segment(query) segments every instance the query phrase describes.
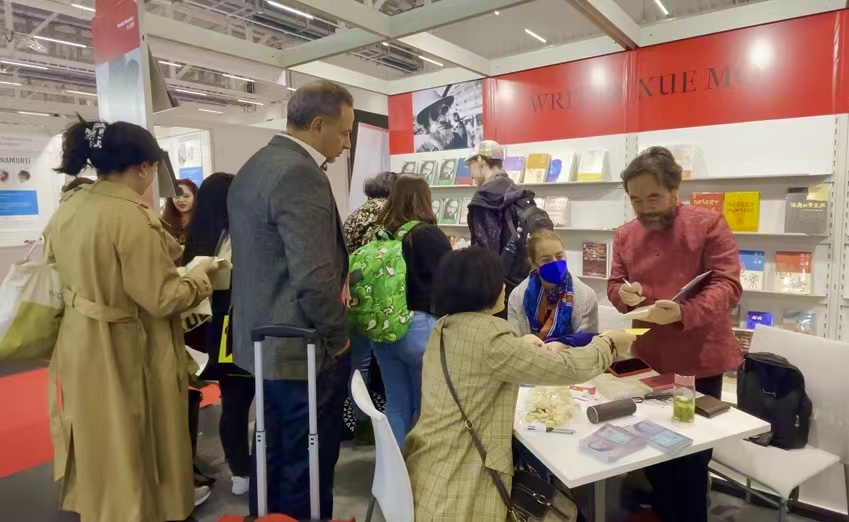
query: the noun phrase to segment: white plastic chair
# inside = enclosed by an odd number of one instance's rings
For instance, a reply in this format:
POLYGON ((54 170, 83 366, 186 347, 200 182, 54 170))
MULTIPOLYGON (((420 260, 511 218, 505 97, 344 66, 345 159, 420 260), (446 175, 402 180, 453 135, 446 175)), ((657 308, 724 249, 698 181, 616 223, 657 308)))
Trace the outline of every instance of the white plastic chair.
POLYGON ((849 505, 849 408, 846 401, 849 396, 849 381, 845 373, 849 365, 849 344, 819 337, 759 325, 753 336, 750 352, 768 352, 784 357, 805 375, 806 391, 813 404, 813 415, 807 447, 799 450, 785 450, 771 446, 765 447, 741 440, 719 446, 713 450, 712 471, 744 488, 747 492, 775 504, 752 489, 752 482, 765 486, 779 497, 778 521, 782 521, 793 491, 803 483, 842 461, 846 480, 847 500, 849 505), (746 477, 746 485, 728 477, 727 469, 746 477))
POLYGON ((400 449, 385 415, 376 409, 361 375, 358 369, 354 374, 351 384, 352 397, 357 406, 370 417, 374 431, 376 451, 376 463, 372 491, 366 522, 371 522, 375 504, 378 503, 385 520, 393 522, 414 522, 414 507, 412 490, 407 469, 400 449))

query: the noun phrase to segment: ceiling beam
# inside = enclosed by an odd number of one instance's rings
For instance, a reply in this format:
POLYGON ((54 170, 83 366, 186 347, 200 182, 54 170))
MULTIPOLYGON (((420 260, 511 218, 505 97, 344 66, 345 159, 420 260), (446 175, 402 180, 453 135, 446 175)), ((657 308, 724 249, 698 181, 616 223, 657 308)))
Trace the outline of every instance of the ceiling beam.
POLYGON ((65 3, 48 0, 12 0, 12 2, 24 6, 28 6, 49 12, 56 13, 78 19, 86 20, 90 21, 93 17, 94 13, 71 6, 70 3, 65 3))
POLYGON ((566 44, 552 46, 522 54, 492 60, 492 72, 493 76, 569 62, 620 52, 624 49, 609 37, 605 36, 566 44))
POLYGON ((285 49, 284 56, 281 66, 286 68, 358 50, 382 42, 385 38, 375 34, 359 28, 347 30, 341 30, 331 35, 285 49))
POLYGON ((491 13, 496 10, 503 10, 531 2, 533 0, 450 0, 426 5, 420 8, 410 10, 388 18, 390 19, 391 37, 398 38, 457 23, 491 13))
MULTIPOLYGON (((318 12, 330 19, 346 23, 374 34, 388 37, 390 33, 390 17, 377 10, 354 1, 344 0, 297 0, 314 12, 318 12)), ((279 12, 269 5, 266 10, 279 12)), ((454 0, 450 3, 458 2, 454 0)))
POLYGON ((625 49, 635 49, 641 45, 640 41, 641 35, 640 26, 613 0, 567 0, 568 3, 614 41, 625 49))
POLYGON ((391 95, 421 90, 474 80, 482 78, 483 76, 459 67, 447 67, 436 72, 424 74, 387 82, 388 87, 387 93, 391 95))
POLYGON ((400 42, 419 51, 423 54, 435 57, 459 66, 471 72, 485 76, 491 74, 491 62, 487 59, 453 43, 428 32, 424 32, 400 38, 400 42))
POLYGON ((687 17, 665 21, 642 27, 640 41, 643 46, 652 45, 769 23, 843 9, 848 3, 843 0, 806 0, 802 2, 795 0, 773 0, 769 1, 736 6, 728 9, 687 17))
POLYGON ((321 61, 315 61, 310 63, 304 64, 291 68, 291 70, 319 78, 328 79, 343 84, 352 86, 369 91, 383 94, 387 94, 387 81, 375 77, 370 75, 361 73, 325 62, 321 61))

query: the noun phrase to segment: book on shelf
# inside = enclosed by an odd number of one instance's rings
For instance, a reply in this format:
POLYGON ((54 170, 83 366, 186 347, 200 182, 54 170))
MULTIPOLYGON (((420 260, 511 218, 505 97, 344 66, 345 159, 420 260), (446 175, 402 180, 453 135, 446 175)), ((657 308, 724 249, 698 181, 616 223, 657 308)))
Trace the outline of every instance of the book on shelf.
POLYGON ((794 252, 780 251, 776 252, 775 265, 775 281, 774 290, 781 293, 804 294, 812 294, 812 254, 809 252, 794 252))
POLYGON ((721 214, 723 213, 724 193, 718 192, 696 192, 691 194, 690 198, 690 202, 693 207, 704 208, 721 214))
POLYGON ((571 225, 570 202, 567 197, 546 197, 544 203, 544 209, 553 223, 555 228, 564 228, 571 225))
POLYGON ((456 198, 445 198, 442 203, 440 216, 439 220, 439 224, 448 225, 459 225, 461 200, 456 198))
POLYGON ((438 173, 434 184, 438 186, 450 186, 454 184, 455 180, 457 161, 456 159, 441 160, 438 173))
POLYGON ((469 205, 471 201, 471 198, 464 198, 461 203, 459 224, 463 225, 467 225, 468 223, 469 205))
POLYGON ((784 313, 781 326, 783 329, 811 335, 817 335, 817 325, 816 314, 813 312, 791 312, 793 311, 784 313))
POLYGON ((419 165, 417 161, 406 161, 402 163, 401 170, 401 174, 417 174, 419 171, 419 165))
POLYGON ((758 232, 759 228, 760 208, 760 192, 728 192, 724 194, 724 201, 723 208, 725 217, 731 230, 737 232, 758 232))
POLYGON ((469 186, 473 185, 473 180, 470 168, 466 163, 464 158, 459 158, 457 161, 455 181, 454 184, 460 186, 469 186))
POLYGON ((526 158, 522 156, 507 156, 503 162, 503 169, 514 183, 521 184, 523 181, 525 171, 526 158))
POLYGON ((749 311, 747 314, 746 329, 750 330, 754 330, 757 325, 773 326, 773 314, 768 312, 753 311, 749 311))
POLYGON ((605 278, 609 277, 610 269, 610 243, 586 242, 582 246, 582 255, 583 259, 582 274, 586 277, 594 277, 605 278))
POLYGON ((550 166, 551 156, 546 153, 533 153, 528 156, 524 176, 523 183, 528 184, 540 184, 546 182, 548 171, 550 166))
POLYGON ((829 206, 829 188, 824 184, 811 187, 790 188, 786 194, 785 217, 785 233, 798 233, 816 235, 823 235, 827 233, 829 206))
POLYGON ((697 149, 695 145, 689 144, 678 144, 674 145, 670 145, 667 147, 673 155, 676 161, 682 168, 682 179, 692 179, 695 168, 695 164, 697 153, 697 149))
POLYGON ((437 167, 437 161, 433 160, 427 161, 422 161, 419 171, 419 175, 423 177, 427 181, 429 185, 433 186, 435 183, 435 174, 437 167))
POLYGON ((571 152, 552 157, 551 159, 546 179, 546 183, 561 183, 574 181, 573 177, 576 165, 576 154, 571 152))
POLYGON ((739 304, 736 304, 729 312, 729 319, 731 323, 733 328, 737 328, 740 326, 741 312, 741 308, 739 304))
POLYGON ((603 149, 596 149, 587 151, 581 154, 581 158, 579 163, 576 180, 580 182, 593 181, 601 181, 605 179, 607 159, 608 151, 603 149))
POLYGON ((438 222, 440 220, 441 214, 442 204, 442 200, 438 199, 433 199, 432 202, 432 209, 437 219, 438 222))
POLYGON ((765 260, 765 252, 753 250, 740 250, 739 254, 741 269, 740 279, 744 290, 763 290, 764 286, 765 260))
POLYGON ((546 198, 544 197, 534 197, 534 201, 536 206, 539 208, 543 209, 545 208, 545 204, 546 198))
POLYGON ((740 328, 733 328, 733 332, 737 340, 741 355, 744 356, 748 353, 751 345, 753 334, 753 330, 749 330, 740 328))

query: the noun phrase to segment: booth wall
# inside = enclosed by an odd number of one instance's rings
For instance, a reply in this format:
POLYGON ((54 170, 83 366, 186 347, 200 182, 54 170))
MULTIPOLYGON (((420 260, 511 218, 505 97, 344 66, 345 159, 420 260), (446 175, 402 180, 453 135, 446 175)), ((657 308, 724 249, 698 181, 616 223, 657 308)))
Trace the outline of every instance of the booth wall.
MULTIPOLYGON (((849 341, 849 288, 846 284, 849 219, 846 214, 849 189, 846 154, 849 149, 849 92, 846 63, 849 58, 849 11, 844 10, 500 76, 483 80, 483 139, 493 139, 506 146, 508 156, 545 152, 555 157, 597 149, 607 150, 606 183, 535 184, 529 187, 541 197, 566 196, 571 200, 571 225, 560 231, 566 245, 568 262, 573 273, 582 274, 582 242, 611 242, 615 228, 635 217, 618 175, 639 152, 652 145, 688 145, 696 151, 693 178, 682 183, 682 201, 687 202, 693 192, 755 191, 761 193, 759 232, 737 234, 740 249, 764 250, 767 261, 764 290, 745 290, 739 312, 744 321, 748 311, 772 312, 779 322, 785 312, 816 312, 818 335, 849 341), (821 184, 829 186, 831 199, 828 233, 823 237, 784 233, 786 190, 821 184), (812 252, 813 280, 811 295, 788 295, 773 291, 775 251, 812 252)), ((407 93, 389 97, 391 166, 396 171, 407 161, 454 159, 467 156, 469 149, 419 152, 424 131, 415 120, 425 100, 463 91, 452 85, 425 93, 407 93)), ((800 501, 838 512, 847 513, 842 469, 836 468, 801 487, 800 501)), ((475 192, 473 187, 433 187, 434 198, 468 198, 475 192)), ((597 291, 600 304, 607 305, 606 278, 583 278, 597 291)), ((468 236, 467 226, 444 226, 447 235, 468 236)))

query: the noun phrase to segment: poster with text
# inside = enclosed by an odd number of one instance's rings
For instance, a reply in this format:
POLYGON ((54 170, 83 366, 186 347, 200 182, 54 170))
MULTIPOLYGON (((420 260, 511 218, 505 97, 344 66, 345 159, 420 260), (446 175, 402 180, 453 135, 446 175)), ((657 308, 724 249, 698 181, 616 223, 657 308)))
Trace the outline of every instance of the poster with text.
POLYGON ((464 149, 476 146, 482 138, 483 104, 483 80, 475 80, 412 93, 414 141, 415 152, 425 152, 464 149))

